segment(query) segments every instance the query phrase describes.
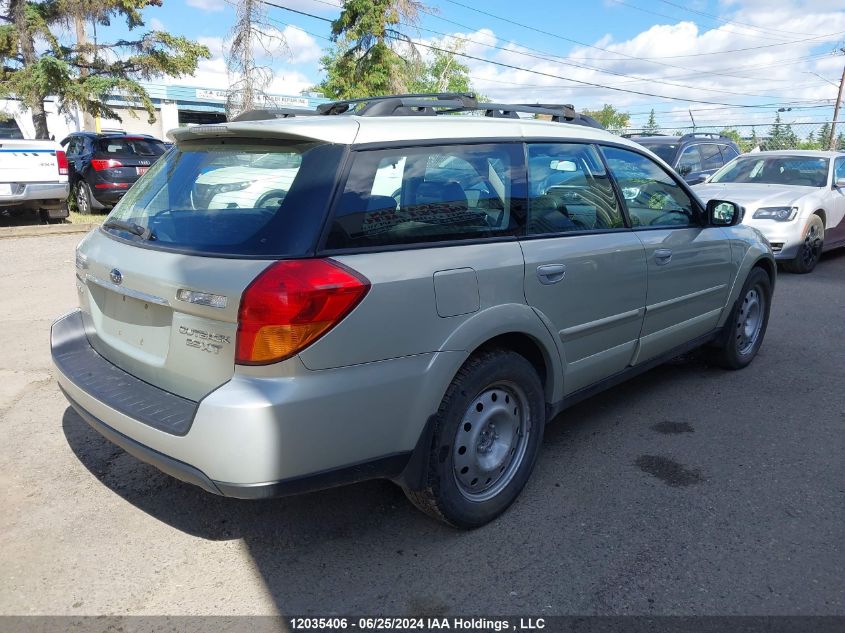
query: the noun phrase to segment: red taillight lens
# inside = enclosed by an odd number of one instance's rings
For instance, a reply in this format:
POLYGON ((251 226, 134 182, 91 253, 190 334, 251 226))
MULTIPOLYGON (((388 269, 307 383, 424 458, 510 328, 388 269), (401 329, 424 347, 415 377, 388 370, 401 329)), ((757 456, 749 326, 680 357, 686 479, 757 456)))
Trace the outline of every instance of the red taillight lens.
POLYGON ((58 171, 59 175, 68 175, 68 166, 69 168, 66 152, 61 150, 57 150, 56 154, 58 171))
POLYGON ((236 352, 236 363, 249 365, 268 364, 289 358, 317 340, 345 318, 364 297, 370 288, 369 280, 335 261, 326 259, 283 260, 269 266, 251 283, 242 296, 239 310, 236 352))
POLYGON ((96 171, 101 171, 107 169, 118 168, 123 166, 121 162, 117 160, 111 159, 92 159, 91 164, 92 168, 96 171))

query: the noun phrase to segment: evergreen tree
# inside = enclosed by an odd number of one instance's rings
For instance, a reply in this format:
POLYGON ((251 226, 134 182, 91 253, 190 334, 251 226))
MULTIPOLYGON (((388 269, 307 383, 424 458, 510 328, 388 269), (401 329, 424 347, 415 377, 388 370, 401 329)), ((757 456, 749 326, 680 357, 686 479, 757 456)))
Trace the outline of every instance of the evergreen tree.
POLYGON ((423 5, 415 0, 344 0, 341 14, 332 24, 332 38, 335 45, 320 61, 327 78, 317 87, 326 97, 342 99, 407 92, 408 65, 418 63, 418 54, 411 40, 398 29, 400 23, 414 23, 423 5), (407 50, 407 60, 395 50, 397 42, 402 43, 407 50))
POLYGON ((652 107, 650 112, 648 120, 643 130, 644 134, 652 135, 659 132, 660 128, 656 120, 655 111, 652 107))
POLYGON ((769 136, 764 149, 772 150, 785 149, 788 147, 787 134, 786 130, 782 124, 779 111, 776 115, 775 120, 769 131, 769 136))
POLYGON ((201 58, 209 57, 208 48, 187 39, 160 31, 145 32, 136 38, 90 43, 84 33, 84 24, 89 21, 104 27, 110 26, 112 19, 122 17, 130 31, 143 26, 142 10, 149 6, 160 6, 160 0, 76 0, 8 0, 6 14, 0 16, 5 23, 0 28, 0 97, 15 96, 31 110, 37 138, 49 138, 44 101, 48 96, 57 96, 60 112, 67 112, 76 107, 89 115, 120 119, 117 113, 105 103, 106 96, 118 94, 134 105, 147 110, 150 120, 154 122, 154 105, 140 82, 163 76, 177 77, 192 74, 201 58), (62 45, 59 36, 70 22, 82 26, 73 45, 62 45))
POLYGON ((819 129, 818 134, 818 138, 821 149, 828 149, 830 143, 831 137, 831 125, 828 123, 824 123, 819 129))

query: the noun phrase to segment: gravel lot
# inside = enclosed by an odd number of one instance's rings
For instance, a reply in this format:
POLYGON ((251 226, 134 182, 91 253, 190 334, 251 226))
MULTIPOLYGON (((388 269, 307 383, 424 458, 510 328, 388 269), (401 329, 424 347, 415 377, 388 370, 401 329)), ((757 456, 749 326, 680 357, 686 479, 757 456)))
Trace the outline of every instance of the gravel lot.
POLYGON ((161 474, 106 442, 69 409, 50 374, 48 335, 51 320, 74 306, 73 251, 80 235, 0 240, 0 321, 4 337, 0 357, 0 569, 0 614, 388 614, 392 615, 517 614, 844 614, 845 524, 845 252, 827 256, 811 276, 780 275, 767 339, 757 360, 743 372, 727 372, 709 367, 695 356, 677 360, 567 411, 548 431, 540 463, 521 499, 499 521, 469 534, 444 528, 413 509, 393 484, 374 482, 286 499, 258 502, 224 500, 161 474))

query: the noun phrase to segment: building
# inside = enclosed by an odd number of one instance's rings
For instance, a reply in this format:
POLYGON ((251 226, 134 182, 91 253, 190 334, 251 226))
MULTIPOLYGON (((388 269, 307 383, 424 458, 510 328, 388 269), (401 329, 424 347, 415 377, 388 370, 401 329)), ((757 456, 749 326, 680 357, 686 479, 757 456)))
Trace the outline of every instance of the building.
MULTIPOLYGON (((164 139, 168 130, 185 125, 216 123, 226 120, 225 109, 226 91, 194 86, 157 84, 142 84, 147 91, 155 107, 155 121, 150 123, 147 111, 138 108, 120 96, 110 97, 106 101, 121 117, 122 121, 105 119, 100 120, 100 129, 120 129, 132 133, 147 134, 164 139)), ((48 99, 45 103, 48 119, 48 127, 53 138, 60 141, 70 133, 83 129, 83 116, 77 111, 61 115, 58 111, 58 102, 54 99, 48 99)), ((0 112, 15 120, 25 138, 33 138, 34 132, 30 112, 14 99, 0 100, 0 112)), ((319 97, 270 94, 267 98, 267 107, 291 107, 312 108, 328 99, 319 97)))

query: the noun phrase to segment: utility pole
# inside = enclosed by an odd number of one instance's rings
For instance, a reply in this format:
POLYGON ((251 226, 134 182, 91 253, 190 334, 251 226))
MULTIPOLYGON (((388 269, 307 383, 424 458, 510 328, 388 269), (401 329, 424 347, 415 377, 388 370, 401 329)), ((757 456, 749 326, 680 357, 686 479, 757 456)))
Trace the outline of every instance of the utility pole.
MULTIPOLYGON (((843 98, 843 88, 845 85, 845 67, 843 67, 843 72, 840 80, 838 94, 834 110, 833 121, 831 124, 831 129, 828 148, 831 150, 835 149, 836 136, 835 132, 840 110, 840 104, 843 98)), ((845 48, 841 48, 841 52, 845 53, 845 48)))

